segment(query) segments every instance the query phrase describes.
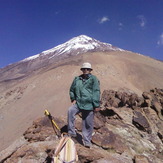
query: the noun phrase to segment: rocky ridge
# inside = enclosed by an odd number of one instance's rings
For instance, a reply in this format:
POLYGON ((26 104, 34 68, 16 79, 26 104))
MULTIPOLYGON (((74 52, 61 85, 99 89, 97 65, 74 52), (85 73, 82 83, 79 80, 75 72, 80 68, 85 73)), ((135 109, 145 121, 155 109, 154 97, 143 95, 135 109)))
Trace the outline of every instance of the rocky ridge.
MULTIPOLYGON (((92 139, 93 147, 90 149, 84 147, 82 143, 81 128, 81 119, 80 114, 77 118, 76 123, 76 128, 78 132, 78 138, 73 140, 76 142, 77 150, 79 157, 79 162, 84 163, 82 162, 102 163, 106 162, 113 163, 162 163, 163 159, 163 128, 162 130, 163 122, 163 89, 154 88, 148 92, 143 92, 142 97, 141 97, 129 90, 122 89, 117 91, 113 90, 106 90, 102 92, 101 105, 102 111, 95 113, 94 134, 92 139)), ((54 132, 50 122, 45 116, 34 121, 33 125, 26 130, 21 138, 0 153, 0 162, 8 163, 12 162, 13 163, 21 162, 25 163, 46 162, 50 162, 53 153, 59 140, 54 132)), ((66 117, 54 117, 54 119, 62 130, 62 132, 67 130, 66 117)))

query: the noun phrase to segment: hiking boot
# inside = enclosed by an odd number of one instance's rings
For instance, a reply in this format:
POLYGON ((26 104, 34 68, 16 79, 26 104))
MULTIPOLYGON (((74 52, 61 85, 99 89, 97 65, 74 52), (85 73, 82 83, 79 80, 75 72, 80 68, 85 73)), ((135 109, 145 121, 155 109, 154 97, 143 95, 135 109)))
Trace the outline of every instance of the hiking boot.
POLYGON ((68 134, 70 137, 75 138, 78 136, 75 134, 68 134))
POLYGON ((91 148, 92 146, 92 144, 84 143, 84 146, 87 148, 91 148))

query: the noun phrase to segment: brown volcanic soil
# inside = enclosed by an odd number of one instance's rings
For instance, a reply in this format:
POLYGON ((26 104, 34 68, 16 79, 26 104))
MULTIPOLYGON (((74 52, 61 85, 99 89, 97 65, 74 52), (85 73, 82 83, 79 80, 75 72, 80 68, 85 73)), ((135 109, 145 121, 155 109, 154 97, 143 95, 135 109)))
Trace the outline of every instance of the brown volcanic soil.
POLYGON ((49 66, 33 72, 28 76, 23 79, 16 80, 3 82, 0 83, 1 96, 0 97, 0 144, 1 144, 0 149, 1 150, 5 148, 11 144, 14 140, 21 136, 26 129, 31 125, 34 120, 43 115, 45 109, 47 109, 55 116, 66 115, 68 108, 70 104, 69 95, 69 88, 72 81, 75 76, 80 75, 80 67, 83 62, 90 62, 94 70, 91 72, 99 78, 101 86, 101 92, 106 89, 112 89, 116 90, 121 89, 128 89, 136 93, 141 96, 142 92, 156 87, 159 88, 163 88, 163 62, 158 61, 151 58, 140 55, 134 53, 123 51, 125 52, 110 52, 106 53, 102 52, 90 53, 73 57, 56 63, 49 66))

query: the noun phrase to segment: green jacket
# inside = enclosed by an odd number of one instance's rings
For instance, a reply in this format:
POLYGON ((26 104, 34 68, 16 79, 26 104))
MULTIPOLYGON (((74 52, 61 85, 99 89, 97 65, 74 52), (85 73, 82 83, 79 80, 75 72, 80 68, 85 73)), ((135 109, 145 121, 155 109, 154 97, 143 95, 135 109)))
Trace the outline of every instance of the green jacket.
POLYGON ((82 75, 77 77, 76 76, 70 88, 70 97, 71 101, 77 100, 77 105, 80 109, 89 110, 93 110, 94 108, 98 108, 100 105, 100 93, 99 80, 94 75, 90 74, 89 74, 87 78, 88 79, 84 79, 83 80, 82 75))

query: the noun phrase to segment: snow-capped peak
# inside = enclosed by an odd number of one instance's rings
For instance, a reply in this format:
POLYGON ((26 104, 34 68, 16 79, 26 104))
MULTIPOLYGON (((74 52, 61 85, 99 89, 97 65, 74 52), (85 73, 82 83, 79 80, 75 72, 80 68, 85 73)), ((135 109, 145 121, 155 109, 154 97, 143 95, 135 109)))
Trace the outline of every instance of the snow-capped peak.
POLYGON ((81 36, 75 37, 73 38, 65 43, 64 43, 53 48, 42 52, 42 54, 46 54, 56 51, 59 53, 56 55, 64 54, 62 53, 69 52, 70 50, 74 50, 79 48, 85 50, 85 51, 88 50, 94 49, 94 48, 97 44, 91 40, 93 39, 89 37, 84 35, 79 35, 81 36), (92 43, 91 44, 88 42, 92 41, 92 43))
POLYGON ((41 56, 45 55, 49 55, 49 59, 66 53, 67 54, 77 55, 83 53, 93 50, 94 51, 123 51, 123 49, 118 48, 114 47, 110 44, 106 43, 103 43, 97 40, 92 38, 85 35, 81 35, 77 37, 75 37, 66 42, 48 50, 44 51, 41 53, 27 58, 22 61, 26 61, 30 60, 35 59, 41 55, 41 56))

